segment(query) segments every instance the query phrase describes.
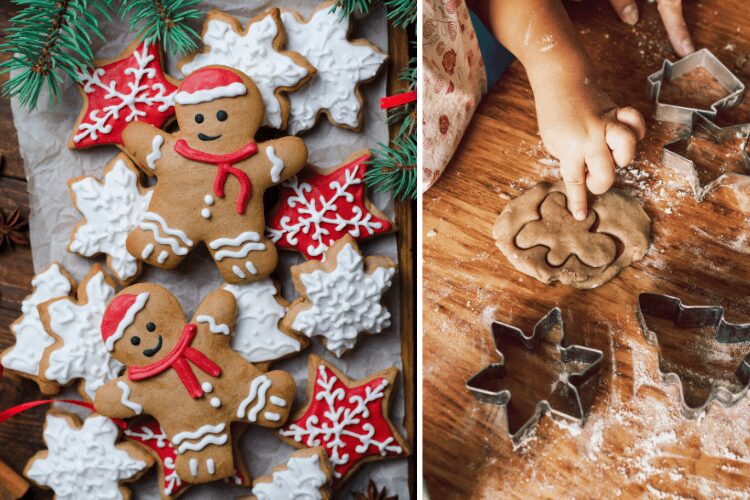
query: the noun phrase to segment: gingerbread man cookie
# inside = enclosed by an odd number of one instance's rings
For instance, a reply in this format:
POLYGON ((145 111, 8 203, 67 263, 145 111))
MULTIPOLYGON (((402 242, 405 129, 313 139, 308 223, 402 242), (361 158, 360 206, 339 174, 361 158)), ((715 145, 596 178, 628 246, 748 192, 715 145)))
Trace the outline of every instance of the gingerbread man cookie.
POLYGON ((182 481, 195 484, 231 477, 235 474, 235 468, 230 426, 232 422, 243 422, 273 428, 283 425, 288 415, 295 392, 294 379, 283 370, 263 373, 231 348, 231 337, 236 314, 236 304, 233 294, 223 289, 212 291, 200 305, 191 321, 186 324, 183 311, 177 299, 164 288, 151 284, 139 284, 127 288, 118 294, 108 306, 101 324, 101 332, 105 347, 127 367, 125 374, 105 385, 96 394, 95 407, 99 413, 113 417, 126 418, 141 414, 156 417, 176 452, 174 467, 182 481))
POLYGON ((137 228, 127 238, 127 251, 141 260, 157 267, 172 269, 200 242, 205 242, 225 280, 232 284, 252 282, 268 276, 276 267, 278 256, 274 246, 264 235, 263 195, 266 189, 296 174, 305 165, 308 150, 300 139, 289 136, 256 144, 254 136, 262 121, 264 112, 261 96, 254 83, 243 73, 225 66, 210 66, 192 72, 182 83, 176 95, 176 116, 181 130, 175 134, 169 134, 153 126, 138 122, 130 123, 123 135, 125 147, 147 175, 158 177, 149 206, 137 228))

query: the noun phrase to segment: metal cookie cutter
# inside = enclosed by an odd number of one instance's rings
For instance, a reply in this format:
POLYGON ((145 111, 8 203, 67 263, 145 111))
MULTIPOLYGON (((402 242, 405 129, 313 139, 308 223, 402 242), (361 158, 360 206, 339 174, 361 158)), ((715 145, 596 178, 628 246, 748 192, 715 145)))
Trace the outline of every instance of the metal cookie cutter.
POLYGON ((665 60, 661 69, 647 77, 648 93, 655 103, 655 109, 654 118, 658 121, 665 121, 687 125, 691 124, 693 112, 697 112, 714 119, 719 109, 727 109, 737 105, 741 102, 745 88, 744 84, 734 75, 732 71, 707 49, 703 48, 675 62, 665 60), (659 101, 662 84, 675 79, 698 68, 703 68, 711 74, 726 91, 727 95, 713 103, 708 109, 695 108, 663 103, 659 101))
POLYGON ((580 391, 583 385, 594 378, 598 374, 603 357, 602 351, 578 345, 564 346, 564 332, 560 308, 553 308, 535 325, 531 336, 526 336, 523 331, 511 325, 496 321, 492 325, 493 338, 500 361, 488 366, 467 381, 466 387, 479 402, 503 406, 505 417, 505 425, 515 447, 522 443, 535 427, 544 413, 554 418, 569 421, 582 426, 585 422, 586 410, 580 391), (537 401, 534 414, 513 432, 511 428, 510 414, 513 409, 511 403, 511 392, 504 383, 507 379, 505 367, 505 358, 502 352, 503 346, 511 342, 519 343, 530 351, 534 351, 547 334, 559 325, 562 335, 556 347, 560 362, 564 365, 556 383, 552 385, 546 398, 537 401), (583 367, 577 371, 568 368, 568 363, 575 363, 583 367))
POLYGON ((690 131, 677 139, 664 145, 662 152, 662 163, 666 166, 684 172, 687 176, 693 188, 694 198, 698 201, 702 201, 708 194, 714 190, 731 175, 747 175, 738 173, 723 173, 705 185, 701 184, 695 162, 681 154, 694 134, 696 129, 703 131, 717 144, 733 137, 739 137, 743 139, 740 145, 740 156, 744 168, 750 175, 750 156, 747 151, 747 146, 750 139, 750 123, 741 124, 724 127, 718 126, 702 114, 697 112, 692 114, 690 125, 690 131))
MULTIPOLYGON (((713 327, 715 332, 714 338, 717 342, 729 344, 748 343, 748 351, 750 351, 750 323, 730 323, 725 320, 723 306, 687 306, 677 297, 655 293, 640 293, 638 300, 637 317, 647 341, 655 346, 659 346, 657 334, 649 329, 645 316, 652 316, 671 321, 679 328, 694 329, 713 327)), ((659 358, 659 368, 663 382, 678 385, 683 415, 687 418, 694 419, 703 413, 711 401, 715 400, 725 406, 731 406, 744 397, 750 387, 750 354, 745 356, 735 371, 735 375, 744 387, 735 393, 726 387, 713 383, 708 397, 704 403, 698 407, 692 407, 686 404, 684 393, 679 375, 673 372, 667 372, 662 369, 662 355, 660 349, 659 358)))

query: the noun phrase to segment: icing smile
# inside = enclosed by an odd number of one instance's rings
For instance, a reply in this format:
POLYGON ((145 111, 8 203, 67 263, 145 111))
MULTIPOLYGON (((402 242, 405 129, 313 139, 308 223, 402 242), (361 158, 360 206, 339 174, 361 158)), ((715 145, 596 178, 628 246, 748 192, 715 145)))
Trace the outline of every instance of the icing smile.
POLYGON ((158 353, 162 346, 162 337, 161 334, 158 338, 158 341, 156 346, 152 348, 144 350, 143 352, 144 356, 149 357, 151 357, 158 353))
POLYGON ((217 139, 221 137, 221 134, 214 136, 210 136, 202 133, 198 133, 198 138, 203 141, 212 141, 217 139))

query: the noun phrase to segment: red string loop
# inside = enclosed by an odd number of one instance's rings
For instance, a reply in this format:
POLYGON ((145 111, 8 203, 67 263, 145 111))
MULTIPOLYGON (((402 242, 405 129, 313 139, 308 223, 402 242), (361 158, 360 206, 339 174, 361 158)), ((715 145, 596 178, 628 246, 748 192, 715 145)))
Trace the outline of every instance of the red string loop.
MULTIPOLYGON (((19 414, 26 411, 39 406, 55 403, 65 403, 75 405, 94 411, 96 410, 92 404, 76 400, 65 400, 48 399, 44 400, 39 400, 28 402, 12 407, 0 412, 0 424, 19 414)), ((122 429, 126 429, 127 425, 123 420, 112 418, 110 418, 116 425, 122 429)))
POLYGON ((381 109, 388 109, 404 105, 413 102, 417 100, 417 90, 401 93, 381 98, 380 105, 381 109))

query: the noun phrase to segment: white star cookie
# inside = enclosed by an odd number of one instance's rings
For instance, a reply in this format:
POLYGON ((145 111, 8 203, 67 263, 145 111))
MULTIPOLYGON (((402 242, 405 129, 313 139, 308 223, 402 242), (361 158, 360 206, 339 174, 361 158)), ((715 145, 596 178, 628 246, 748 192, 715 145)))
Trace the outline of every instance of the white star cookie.
POLYGON ((232 342, 232 347, 251 363, 262 363, 280 360, 297 353, 308 346, 307 338, 297 336, 280 324, 286 314, 288 303, 280 295, 277 288, 269 277, 262 280, 243 285, 225 285, 224 289, 232 293, 237 301, 237 313, 232 342))
POLYGON ((46 349, 40 367, 40 376, 59 385, 66 385, 77 379, 82 379, 80 390, 82 396, 93 402, 95 391, 110 380, 117 378, 124 365, 111 357, 101 339, 100 325, 107 303, 115 296, 115 285, 99 265, 95 265, 78 287, 77 301, 68 296, 41 303, 38 307, 39 315, 46 332, 55 339, 55 343, 46 349))
POLYGON ((34 455, 25 466, 24 474, 38 484, 53 489, 56 500, 73 500, 83 498, 90 500, 107 500, 130 499, 131 492, 119 483, 126 481, 131 482, 141 477, 153 463, 153 459, 137 444, 130 442, 117 443, 119 432, 118 428, 109 418, 95 414, 90 415, 82 424, 76 416, 56 410, 51 410, 46 417, 43 434, 47 449, 34 455))
POLYGON ((322 447, 317 447, 299 450, 293 453, 285 464, 274 467, 271 475, 263 476, 256 479, 253 484, 252 495, 258 500, 295 499, 318 500, 328 500, 331 496, 331 480, 333 472, 326 453, 322 447))
POLYGON ((362 124, 363 99, 360 93, 359 85, 373 79, 388 56, 366 40, 348 40, 350 21, 348 16, 341 17, 339 9, 332 13, 333 2, 327 2, 320 5, 309 20, 305 21, 297 12, 285 11, 280 15, 287 34, 287 48, 300 53, 315 67, 316 73, 308 85, 289 95, 290 102, 289 133, 295 134, 311 129, 315 124, 319 115, 324 112, 333 125, 358 131, 362 124))
POLYGON ((388 289, 396 272, 396 264, 389 258, 381 256, 362 257, 353 237, 347 235, 333 244, 326 252, 324 262, 310 261, 291 268, 295 287, 303 297, 292 303, 283 323, 308 337, 322 336, 325 347, 339 357, 354 347, 360 332, 377 334, 390 325, 390 313, 381 303, 381 297, 388 289))
POLYGON ((20 375, 37 381, 44 393, 53 393, 58 390, 58 386, 50 383, 39 377, 40 365, 45 349, 54 343, 54 338, 46 333, 38 312, 37 305, 46 301, 57 298, 69 297, 75 288, 75 282, 60 263, 54 262, 44 271, 36 275, 31 282, 33 289, 32 293, 25 298, 21 305, 22 315, 9 327, 15 338, 15 344, 3 352, 0 358, 3 367, 16 372, 20 375))
POLYGON ((307 83, 315 71, 308 61, 298 53, 285 49, 285 36, 278 8, 273 8, 249 21, 244 32, 240 22, 230 15, 215 11, 208 13, 201 37, 205 46, 203 51, 180 62, 180 69, 186 76, 197 69, 211 65, 226 65, 242 71, 252 79, 261 93, 265 107, 264 125, 279 129, 286 129, 289 105, 284 92, 292 92, 307 83))
POLYGON ((141 266, 140 261, 127 252, 126 241, 129 232, 137 226, 148 207, 153 191, 142 187, 139 181, 139 172, 125 154, 119 154, 105 168, 103 181, 98 181, 95 177, 88 176, 71 179, 68 184, 74 204, 85 218, 75 226, 67 249, 86 257, 102 254, 107 255, 107 265, 119 282, 126 284, 133 280, 140 272, 141 266))

